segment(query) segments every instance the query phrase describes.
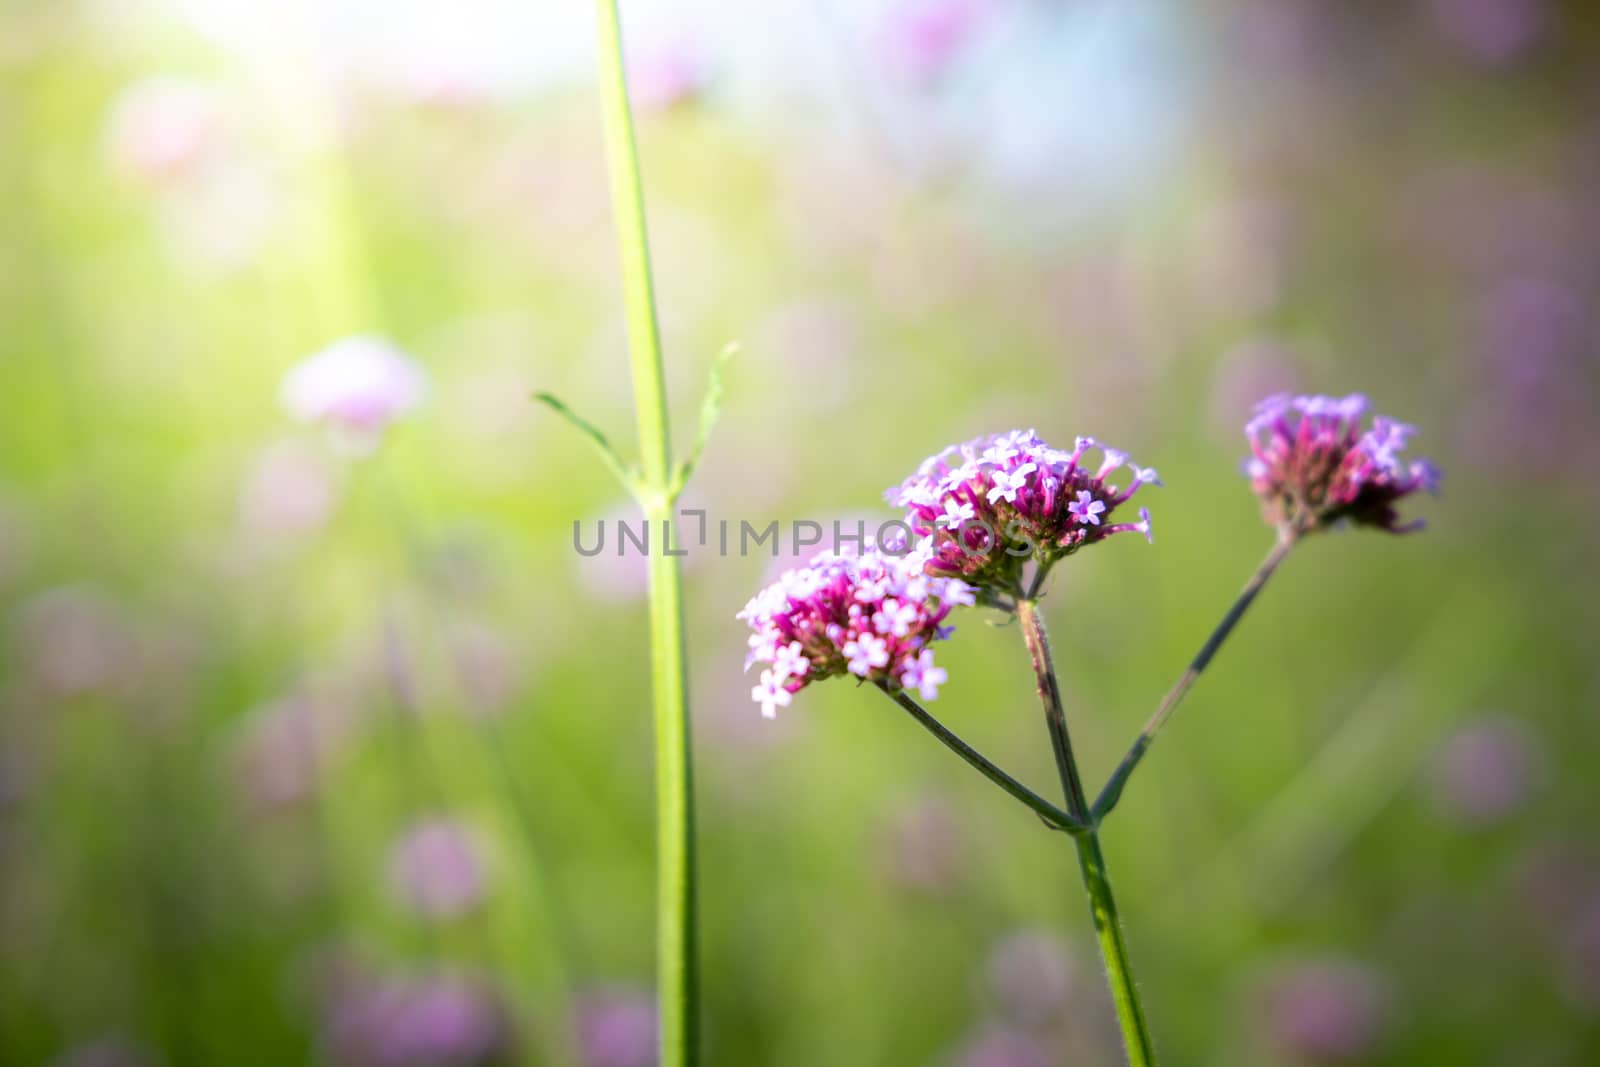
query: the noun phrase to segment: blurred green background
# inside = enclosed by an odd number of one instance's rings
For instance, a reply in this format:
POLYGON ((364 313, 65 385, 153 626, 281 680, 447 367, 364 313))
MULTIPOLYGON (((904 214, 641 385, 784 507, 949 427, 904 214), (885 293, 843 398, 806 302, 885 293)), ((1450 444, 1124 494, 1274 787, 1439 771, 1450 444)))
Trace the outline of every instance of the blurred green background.
MULTIPOLYGON (((1578 0, 1136 2, 1012 0, 625 3, 674 414, 685 446, 712 354, 739 338, 724 415, 686 503, 733 522, 890 516, 880 494, 947 442, 1022 426, 1058 442, 1093 433, 1161 470, 1154 548, 1123 537, 1058 569, 1047 604, 1086 774, 1100 782, 1270 542, 1239 471, 1244 413, 1269 391, 1366 392, 1446 471, 1444 496, 1410 505, 1431 527, 1411 538, 1344 532, 1298 550, 1146 762, 1103 836, 1158 1046, 1168 1064, 1471 1064, 1548 1067, 1600 1063, 1600 874, 1595 579, 1600 20, 1578 0)), ((653 936, 651 758, 641 561, 576 555, 572 523, 627 515, 623 496, 576 434, 527 398, 551 389, 628 446, 632 417, 585 3, 3 0, 0 25, 0 1062, 24 1066, 650 1064, 653 936), (426 397, 363 455, 285 413, 278 393, 286 370, 343 336, 382 335, 426 369, 426 397)), ((749 701, 739 609, 778 563, 698 552, 686 559, 711 1064, 998 1067, 1118 1061, 1072 851, 868 690, 819 685, 769 723, 749 701)), ((951 676, 935 711, 1042 793, 1054 774, 1019 635, 969 610, 940 656, 951 676)))

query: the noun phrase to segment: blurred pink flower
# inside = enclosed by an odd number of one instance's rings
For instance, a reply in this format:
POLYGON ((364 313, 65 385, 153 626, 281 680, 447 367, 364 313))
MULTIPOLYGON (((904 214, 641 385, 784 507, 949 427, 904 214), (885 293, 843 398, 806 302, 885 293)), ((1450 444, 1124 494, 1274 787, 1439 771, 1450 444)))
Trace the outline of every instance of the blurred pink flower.
POLYGON ((1526 803, 1538 780, 1542 759, 1536 739, 1525 724, 1505 716, 1486 716, 1463 728, 1445 741, 1436 755, 1432 770, 1436 801, 1444 815, 1465 825, 1490 825, 1509 818, 1526 803))
POLYGON ((690 43, 679 41, 646 49, 630 50, 627 65, 629 96, 634 107, 644 112, 661 112, 698 98, 710 82, 710 64, 704 55, 690 43))
POLYGON ((1574 369, 1585 353, 1591 334, 1590 311, 1577 288, 1564 280, 1536 274, 1516 274, 1491 286, 1484 294, 1477 308, 1476 336, 1485 361, 1498 372, 1509 387, 1525 389, 1548 383, 1563 370, 1574 369))
POLYGON ((154 76, 127 86, 110 105, 104 132, 104 148, 110 167, 146 185, 153 195, 149 208, 158 234, 180 264, 206 271, 241 267, 254 261, 278 220, 281 195, 271 167, 251 157, 225 123, 225 95, 208 83, 169 76, 154 76))
POLYGON ((303 698, 289 698, 265 706, 250 713, 245 719, 238 749, 239 779, 250 802, 256 809, 269 811, 289 806, 307 797, 316 786, 329 748, 328 724, 319 723, 315 706, 303 698))
POLYGON ((136 636, 119 610, 99 591, 79 586, 65 586, 40 593, 19 605, 14 616, 22 662, 27 664, 34 680, 52 694, 65 696, 116 688, 132 681, 139 664, 136 636))
POLYGON ((283 440, 268 444, 255 455, 241 485, 238 508, 240 525, 247 534, 263 540, 298 537, 318 530, 326 523, 334 507, 338 490, 337 473, 322 453, 301 441, 283 440))
POLYGON ((894 72, 910 80, 926 82, 936 79, 948 70, 973 43, 987 26, 996 8, 995 0, 901 0, 889 10, 882 28, 882 44, 885 61, 894 72))
POLYGON ((1600 863, 1588 842, 1563 838, 1548 838, 1534 842, 1521 852, 1511 865, 1509 890, 1528 924, 1544 939, 1559 943, 1571 925, 1582 914, 1591 898, 1600 897, 1600 863))
POLYGON ((1593 317, 1577 286, 1558 277, 1518 273, 1487 288, 1475 309, 1474 335, 1481 362, 1482 384, 1458 414, 1459 449, 1474 462, 1532 477, 1560 477, 1570 459, 1596 438, 1587 390, 1593 317))
POLYGON ((1523 921, 1545 951, 1568 1002, 1582 1012, 1600 1014, 1600 859, 1588 837, 1542 839, 1525 848, 1510 867, 1507 889, 1523 921))
POLYGON ((426 377, 420 365, 387 341, 371 334, 343 338, 292 367, 282 381, 281 398, 286 411, 298 420, 331 426, 341 442, 357 452, 370 451, 388 425, 418 407, 426 390, 426 377))
POLYGON ((343 1067, 463 1067, 504 1061, 510 1036, 501 999, 488 985, 467 977, 450 974, 420 976, 397 974, 369 974, 358 969, 336 980, 324 1006, 323 1035, 330 1058, 343 1067))
POLYGON ((583 1067, 653 1067, 657 1062, 658 1018, 654 996, 646 989, 624 986, 612 986, 580 993, 574 1000, 574 1029, 583 1067))
POLYGON ((1052 1067, 1058 1062, 1049 1049, 1025 1032, 1001 1027, 992 1027, 981 1032, 962 1047, 952 1060, 954 1067, 1052 1067))
POLYGON ((1262 1023, 1265 1038, 1279 1053, 1294 1062, 1316 1064, 1358 1063, 1373 1056, 1385 1027, 1387 1013, 1385 984, 1380 974, 1371 967, 1353 959, 1334 957, 1305 961, 1287 966, 1272 975, 1261 992, 1262 1023))
POLYGON ((1546 0, 1427 0, 1426 11, 1436 32, 1468 57, 1489 65, 1506 64, 1518 58, 1539 41, 1549 27, 1550 13, 1546 0))
POLYGON ((112 102, 106 125, 106 149, 113 165, 125 173, 150 183, 164 183, 202 168, 217 141, 219 113, 218 93, 206 83, 159 74, 126 86, 112 102))
POLYGON ((1012 1022, 1032 1028, 1044 1028, 1061 1021, 1076 982, 1077 968, 1068 945, 1059 937, 1045 932, 1029 931, 1015 934, 999 942, 991 951, 985 970, 988 987, 998 1012, 1012 1022))
POLYGON ((1247 0, 1232 6, 1230 14, 1234 29, 1229 50, 1242 57, 1248 57, 1250 74, 1259 77, 1262 66, 1274 79, 1274 83, 1285 89, 1304 87, 1320 70, 1319 64, 1328 61, 1324 44, 1328 30, 1323 23, 1328 12, 1309 0, 1247 0))
POLYGON ((481 900, 485 890, 486 872, 477 846, 466 826, 448 817, 435 815, 420 819, 405 832, 395 845, 391 854, 391 876, 396 889, 407 904, 420 914, 435 918, 453 918, 468 912, 481 900))

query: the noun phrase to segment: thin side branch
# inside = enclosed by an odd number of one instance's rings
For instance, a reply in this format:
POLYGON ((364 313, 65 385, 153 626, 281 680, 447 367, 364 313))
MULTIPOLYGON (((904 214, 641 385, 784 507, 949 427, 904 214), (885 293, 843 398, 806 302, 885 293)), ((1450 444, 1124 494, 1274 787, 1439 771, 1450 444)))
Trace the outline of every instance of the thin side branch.
POLYGON ((1086 832, 1087 826, 1034 793, 985 757, 946 726, 903 690, 892 690, 880 683, 879 688, 898 704, 937 739, 1004 791, 1032 810, 1049 826, 1075 836, 1086 832))
POLYGON ((1115 807, 1128 780, 1159 732, 1206 668, 1295 543, 1294 535, 1283 531, 1274 545, 1184 672, 1168 692, 1108 781, 1092 807, 1092 817, 1097 823, 1115 807))

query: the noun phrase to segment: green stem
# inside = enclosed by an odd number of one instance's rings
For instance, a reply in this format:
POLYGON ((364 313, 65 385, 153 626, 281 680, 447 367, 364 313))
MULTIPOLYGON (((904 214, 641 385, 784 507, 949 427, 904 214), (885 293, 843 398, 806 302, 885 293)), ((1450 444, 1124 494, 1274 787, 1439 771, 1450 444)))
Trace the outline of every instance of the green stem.
MULTIPOLYGON (((698 974, 691 764, 679 561, 661 545, 649 557, 650 622, 657 779, 657 864, 658 994, 661 1026, 659 1067, 694 1067, 699 1047, 698 974)), ((648 524, 662 531, 671 520, 676 487, 672 471, 666 392, 646 229, 642 185, 626 85, 620 20, 616 0, 596 0, 600 89, 621 264, 641 460, 640 499, 648 524)))
POLYGON ((1047 726, 1069 813, 1082 822, 1088 823, 1089 808, 1072 749, 1046 630, 1039 614, 1037 599, 1020 599, 1017 606, 1019 620, 1035 673, 1037 689, 1045 713, 1047 726))
POLYGON ((1097 823, 1115 807, 1128 780, 1159 732, 1226 640, 1294 544, 1294 536, 1284 529, 1277 540, 1232 605, 1181 676, 1168 692, 1108 781, 1093 806, 1093 818, 1097 823))
POLYGON ((1131 967, 1107 871, 1072 750, 1047 633, 1035 599, 1022 599, 1018 604, 1018 618, 1032 662, 1069 813, 1091 828, 1075 838, 1077 853, 1128 1062, 1131 1067, 1149 1067, 1156 1061, 1131 967))
POLYGON ((1088 828, 1080 822, 1031 791, 973 748, 924 708, 904 690, 892 690, 880 682, 879 687, 937 739, 1004 791, 1032 810, 1048 825, 1071 834, 1080 834, 1088 828))
MULTIPOLYGON (((659 551, 650 556, 649 583, 657 785, 657 848, 658 992, 661 1022, 661 1067, 692 1067, 698 1061, 699 1035, 695 865, 689 718, 687 700, 680 576, 676 558, 659 551)), ((668 522, 664 514, 651 515, 653 525, 668 522)))
POLYGON ((1077 852, 1115 1011, 1121 1028, 1125 1052, 1130 1067, 1148 1067, 1156 1061, 1137 989, 1131 971, 1127 947, 1096 831, 1092 831, 1076 838, 1077 852))

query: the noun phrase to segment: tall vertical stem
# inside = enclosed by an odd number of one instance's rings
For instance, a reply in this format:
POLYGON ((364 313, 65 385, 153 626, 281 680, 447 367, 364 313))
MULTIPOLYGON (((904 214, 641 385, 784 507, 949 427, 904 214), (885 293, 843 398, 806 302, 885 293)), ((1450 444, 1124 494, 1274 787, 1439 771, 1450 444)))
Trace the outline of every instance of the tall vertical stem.
POLYGON ((1047 633, 1035 599, 1019 599, 1017 609, 1023 635, 1030 655, 1069 814, 1092 826, 1074 839, 1114 1007, 1122 1033, 1125 1052, 1130 1067, 1150 1067, 1154 1062, 1153 1050, 1131 969, 1126 945, 1096 829, 1090 824, 1088 804, 1073 752, 1047 633))
MULTIPOLYGON (((659 551, 650 556, 649 583, 657 785, 657 888, 658 990, 661 1024, 661 1067, 692 1067, 697 1062, 699 1045, 697 913, 690 735, 686 688, 680 576, 676 558, 659 551)), ((663 516, 654 516, 662 525, 669 521, 663 516)))
POLYGON ((1127 947, 1096 831, 1091 831, 1075 839, 1081 868, 1113 1003, 1122 1033, 1125 1051, 1130 1067, 1150 1067, 1155 1059, 1136 985, 1132 976, 1127 947))
MULTIPOLYGON (((661 1026, 660 1067, 692 1067, 698 1059, 699 1025, 691 765, 680 576, 676 556, 667 555, 665 542, 649 555, 650 622, 657 779, 657 872, 658 990, 661 1026)), ((647 521, 664 535, 674 505, 667 403, 639 167, 626 86, 620 20, 616 0, 596 0, 600 88, 622 274, 641 462, 640 497, 647 521)))
POLYGON ((597 0, 599 83, 610 172, 613 217, 618 240, 643 481, 649 487, 664 487, 669 483, 670 444, 665 383, 646 226, 642 184, 626 83, 620 22, 616 0, 597 0))

